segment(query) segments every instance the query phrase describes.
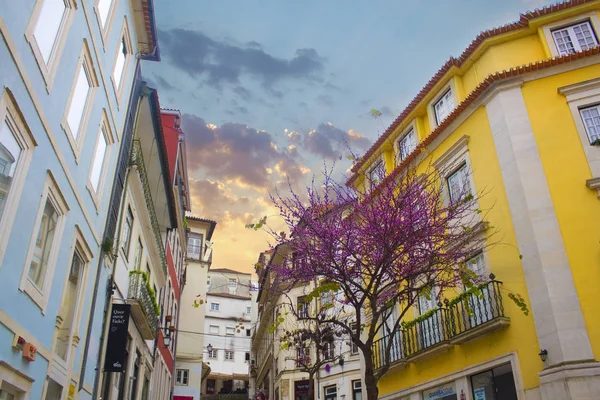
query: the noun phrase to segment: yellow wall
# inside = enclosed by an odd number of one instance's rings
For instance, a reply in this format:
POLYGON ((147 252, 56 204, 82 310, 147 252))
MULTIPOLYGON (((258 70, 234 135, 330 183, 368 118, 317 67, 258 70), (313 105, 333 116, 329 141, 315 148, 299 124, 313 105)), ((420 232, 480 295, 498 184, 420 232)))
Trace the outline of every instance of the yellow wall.
MULTIPOLYGON (((506 315, 511 318, 511 326, 501 331, 487 335, 475 341, 454 347, 448 352, 430 359, 411 364, 406 369, 389 373, 379 382, 380 396, 451 373, 477 363, 514 351, 518 352, 525 389, 539 386, 538 372, 542 369, 542 364, 537 353, 539 348, 532 316, 525 316, 507 297, 507 290, 521 294, 529 304, 523 272, 512 224, 510 212, 504 190, 499 164, 496 157, 494 144, 485 109, 480 108, 470 117, 437 148, 432 152, 432 158, 436 159, 445 152, 463 135, 469 135, 469 152, 475 184, 478 192, 482 190, 491 192, 480 199, 481 209, 490 209, 487 219, 492 226, 500 230, 493 240, 501 239, 502 244, 490 248, 488 254, 492 270, 503 284, 503 297, 506 315)), ((426 160, 420 165, 428 165, 430 160, 426 160)))
POLYGON ((557 92, 558 87, 600 77, 600 66, 596 65, 570 72, 526 83, 523 87, 523 93, 544 169, 574 280, 594 353, 596 359, 600 359, 600 311, 598 294, 600 279, 600 226, 598 212, 598 193, 586 187, 585 180, 592 178, 590 170, 573 117, 564 97, 557 92))

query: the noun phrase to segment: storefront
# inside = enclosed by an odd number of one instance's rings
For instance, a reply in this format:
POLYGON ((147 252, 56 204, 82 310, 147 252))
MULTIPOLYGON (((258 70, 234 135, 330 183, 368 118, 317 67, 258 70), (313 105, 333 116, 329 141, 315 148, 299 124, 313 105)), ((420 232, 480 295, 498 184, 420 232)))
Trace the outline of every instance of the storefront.
POLYGON ((294 384, 294 390, 295 400, 305 400, 308 398, 309 390, 309 380, 301 380, 299 381, 295 381, 294 384))
POLYGON ((517 400, 520 383, 515 378, 515 371, 513 370, 516 360, 510 355, 463 370, 462 373, 458 371, 448 375, 389 395, 384 396, 384 400, 392 400, 396 399, 405 400, 517 400))

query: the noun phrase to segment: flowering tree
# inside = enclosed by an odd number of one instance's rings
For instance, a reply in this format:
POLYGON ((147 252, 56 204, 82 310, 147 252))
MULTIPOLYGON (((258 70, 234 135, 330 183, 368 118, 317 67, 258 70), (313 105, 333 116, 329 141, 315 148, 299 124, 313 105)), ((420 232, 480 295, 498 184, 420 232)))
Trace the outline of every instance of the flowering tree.
MULTIPOLYGON (((466 286, 476 288, 482 279, 471 271, 466 261, 489 245, 492 232, 485 222, 485 214, 478 207, 478 196, 470 192, 462 181, 450 188, 451 196, 447 195, 437 171, 430 168, 420 174, 410 168, 399 174, 387 176, 372 174, 361 189, 338 184, 332 177, 331 171, 325 171, 323 185, 317 186, 314 182, 305 194, 292 192, 290 196, 273 195, 272 199, 289 229, 290 236, 271 231, 277 244, 287 243, 291 260, 272 267, 281 279, 294 282, 318 282, 325 278, 328 285, 335 285, 335 289, 340 295, 334 297, 334 307, 343 307, 348 318, 340 318, 332 313, 329 318, 313 315, 306 317, 341 331, 355 343, 363 354, 365 363, 364 380, 368 400, 378 399, 378 381, 390 368, 393 340, 387 340, 383 350, 375 354, 374 343, 383 332, 395 332, 400 328, 405 315, 423 297, 439 302, 445 291, 466 286), (374 357, 379 357, 378 364, 374 364, 374 357)), ((263 218, 260 225, 268 226, 263 218)))

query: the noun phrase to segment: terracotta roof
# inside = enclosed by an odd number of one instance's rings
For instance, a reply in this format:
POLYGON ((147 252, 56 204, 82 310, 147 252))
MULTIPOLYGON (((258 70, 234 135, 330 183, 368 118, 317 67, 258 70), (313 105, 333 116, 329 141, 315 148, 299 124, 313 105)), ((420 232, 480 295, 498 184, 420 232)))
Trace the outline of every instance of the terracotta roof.
POLYGON ((471 92, 453 111, 449 116, 420 143, 412 153, 405 159, 382 181, 381 185, 388 182, 396 177, 400 171, 404 168, 437 137, 470 105, 486 92, 486 90, 498 82, 523 75, 528 73, 545 69, 582 59, 588 57, 600 55, 600 47, 596 47, 591 49, 573 54, 563 56, 539 61, 493 74, 490 75, 471 92))
POLYGON ((234 270, 226 268, 217 268, 215 269, 210 269, 209 272, 215 272, 230 273, 246 275, 251 275, 251 273, 248 273, 234 270))
POLYGON ((462 53, 458 58, 451 57, 427 83, 408 105, 377 140, 371 147, 358 161, 351 169, 353 174, 345 184, 350 185, 358 178, 356 173, 394 131, 417 106, 430 91, 446 74, 453 66, 460 67, 475 51, 486 39, 522 29, 528 28, 530 20, 561 11, 570 8, 597 1, 598 0, 570 0, 564 2, 521 14, 519 20, 502 26, 481 32, 462 53))
POLYGON ((142 6, 144 18, 144 25, 146 32, 147 36, 151 41, 152 45, 151 54, 142 54, 142 59, 152 61, 160 61, 160 52, 158 43, 158 39, 156 29, 156 25, 154 13, 154 0, 142 0, 142 6))
POLYGON ((208 292, 207 295, 209 296, 227 298, 237 299, 246 300, 251 300, 251 296, 244 296, 227 293, 222 293, 208 292))

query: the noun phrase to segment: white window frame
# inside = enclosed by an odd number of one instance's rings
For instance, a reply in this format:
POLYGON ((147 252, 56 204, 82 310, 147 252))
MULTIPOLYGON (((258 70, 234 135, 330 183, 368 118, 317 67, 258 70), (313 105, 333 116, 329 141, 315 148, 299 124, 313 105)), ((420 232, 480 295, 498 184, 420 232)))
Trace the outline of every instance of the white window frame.
POLYGON ((596 34, 590 21, 581 21, 581 22, 562 27, 562 28, 553 29, 552 32, 553 37, 557 50, 561 56, 568 55, 594 48, 598 46, 598 40, 596 34), (575 31, 575 27, 586 27, 590 32, 594 43, 591 45, 586 44, 586 49, 583 48, 577 39, 577 34, 575 31), (570 41, 573 46, 573 52, 567 52, 565 53, 561 52, 558 44, 556 34, 561 32, 565 32, 570 41))
POLYGON ((224 360, 227 361, 231 361, 231 362, 235 361, 235 352, 232 350, 225 350, 224 360))
POLYGON ((463 164, 466 166, 467 176, 467 180, 471 194, 475 196, 476 188, 473 178, 471 163, 468 151, 469 135, 464 135, 455 142, 446 152, 433 162, 433 166, 436 168, 442 180, 445 204, 450 204, 450 196, 447 179, 460 168, 463 164))
POLYGON ((34 148, 38 145, 28 125, 22 118, 22 114, 10 90, 4 89, 0 98, 0 125, 6 122, 14 137, 17 141, 21 148, 21 152, 18 166, 15 171, 8 196, 5 199, 4 211, 0 218, 0 268, 3 264, 2 261, 5 255, 12 228, 19 205, 25 182, 25 180, 32 158, 34 148))
MULTIPOLYGON (((566 100, 572 115, 581 144, 591 170, 592 180, 600 177, 600 146, 591 146, 585 125, 581 115, 580 110, 600 103, 600 78, 599 78, 558 88, 559 93, 566 97, 566 100)), ((600 187, 594 187, 587 185, 591 188, 598 189, 600 195, 600 187)))
POLYGON ((586 120, 584 113, 589 110, 595 109, 600 117, 600 104, 595 104, 579 108, 580 118, 583 120, 585 132, 586 130, 586 135, 590 144, 597 142, 600 142, 600 124, 596 126, 597 131, 595 139, 590 136, 591 133, 589 132, 588 127, 585 120, 586 120))
POLYGON ((208 358, 210 359, 217 360, 218 358, 218 350, 213 348, 213 349, 209 351, 207 349, 208 354, 208 358))
POLYGON ((220 310, 220 303, 216 302, 211 302, 210 305, 210 311, 219 312, 220 310), (217 307, 213 307, 214 304, 217 307))
POLYGON ((45 83, 47 92, 50 93, 56 73, 58 69, 70 27, 74 18, 75 13, 78 7, 76 0, 65 0, 65 10, 57 32, 48 62, 45 61, 40 48, 34 35, 37 24, 40 18, 43 5, 45 0, 37 0, 33 9, 32 14, 25 32, 25 36, 32 50, 35 59, 45 83))
POLYGON ((445 187, 447 194, 449 202, 454 202, 462 200, 462 196, 463 195, 467 196, 472 194, 472 188, 470 184, 469 175, 469 169, 466 163, 463 162, 445 176, 445 187), (456 176, 464 182, 460 186, 464 185, 468 187, 464 188, 464 193, 458 194, 461 198, 453 198, 452 184, 451 182, 456 176))
POLYGON ((61 125, 70 144, 75 157, 75 161, 79 164, 79 159, 86 134, 88 122, 92 107, 94 95, 96 90, 99 86, 98 78, 94 68, 90 50, 85 39, 76 67, 69 95, 69 99, 66 106, 61 125), (73 100, 74 93, 77 83, 81 68, 85 69, 88 80, 89 88, 85 102, 77 132, 72 131, 68 121, 68 117, 73 100))
POLYGON ((552 32, 557 30, 584 22, 589 21, 590 24, 596 36, 596 41, 599 41, 600 29, 600 18, 595 11, 592 11, 587 13, 581 14, 574 17, 568 18, 552 23, 543 26, 542 29, 549 52, 548 57, 557 57, 561 56, 555 42, 553 33, 552 32))
MULTIPOLYGON (((350 338, 350 353, 353 355, 355 355, 359 353, 359 349, 357 344, 350 338)), ((351 322, 350 327, 350 329, 354 331, 356 328, 357 330, 357 323, 355 322, 351 322)))
POLYGON ((37 214, 31 237, 19 287, 19 289, 27 294, 41 310, 44 316, 49 297, 56 265, 60 246, 65 225, 66 218, 69 208, 55 180, 50 171, 48 172, 38 208, 37 214), (36 244, 37 235, 41 222, 45 206, 48 199, 50 200, 59 216, 57 221, 56 230, 47 264, 44 278, 42 288, 38 288, 29 278, 29 270, 33 255, 33 251, 36 244))
POLYGON ((123 96, 125 84, 128 75, 127 73, 130 66, 133 53, 133 46, 131 40, 131 36, 126 17, 125 16, 119 39, 117 46, 117 52, 116 52, 111 70, 111 80, 113 88, 115 92, 118 108, 120 107, 123 96), (118 84, 115 79, 115 70, 120 53, 122 50, 122 44, 125 43, 126 53, 121 76, 118 84))
POLYGON ((110 0, 111 2, 107 16, 106 21, 102 24, 101 13, 99 7, 100 0, 95 0, 94 5, 94 10, 96 17, 97 22, 100 30, 102 42, 106 52, 106 46, 108 41, 115 15, 115 10, 117 9, 118 1, 120 0, 110 0))
POLYGON ((408 157, 408 155, 412 154, 418 145, 419 144, 419 140, 416 127, 416 123, 413 121, 407 129, 400 135, 396 141, 395 145, 396 161, 396 165, 398 165, 408 157), (414 135, 414 148, 403 157, 402 152, 402 144, 404 140, 408 138, 410 134, 414 135))
POLYGON ((252 306, 251 305, 247 305, 246 308, 246 314, 249 314, 247 315, 251 314, 252 310, 252 306))
POLYGON ((226 329, 226 335, 231 336, 235 335, 235 327, 233 327, 227 326, 226 329))
POLYGON ((448 116, 452 113, 452 111, 441 121, 438 124, 438 120, 435 105, 439 103, 443 96, 449 91, 451 92, 454 105, 453 111, 459 104, 459 97, 458 99, 459 91, 457 85, 455 81, 456 77, 451 77, 449 81, 443 86, 441 88, 428 104, 427 106, 429 123, 432 131, 436 129, 442 122, 446 120, 448 116))
POLYGON ((434 114, 436 125, 437 126, 441 125, 448 117, 456 107, 457 104, 454 91, 453 91, 452 87, 448 87, 437 99, 433 105, 434 114), (448 103, 452 103, 452 106, 448 107, 448 103), (443 108, 439 106, 443 103, 443 108))
POLYGON ((210 325, 209 328, 209 333, 212 334, 219 334, 219 326, 217 325, 210 325), (213 331, 213 328, 217 328, 215 329, 213 331))
POLYGON ((382 154, 373 161, 367 170, 366 177, 366 184, 372 189, 379 185, 382 181, 373 181, 372 175, 378 168, 381 163, 383 170, 383 177, 380 179, 383 181, 387 175, 386 165, 385 160, 383 154, 382 154))
POLYGON ((86 186, 92 198, 97 211, 99 209, 104 189, 104 185, 108 171, 108 168, 111 155, 112 146, 115 142, 115 138, 112 130, 110 126, 109 118, 105 109, 103 109, 103 115, 96 141, 93 151, 86 186), (95 161, 96 153, 101 137, 104 137, 106 144, 106 148, 104 154, 100 172, 99 181, 97 190, 94 189, 92 181, 91 181, 93 169, 93 165, 95 161))
POLYGON ((188 386, 189 384, 189 369, 176 369, 176 385, 181 386, 188 386))

